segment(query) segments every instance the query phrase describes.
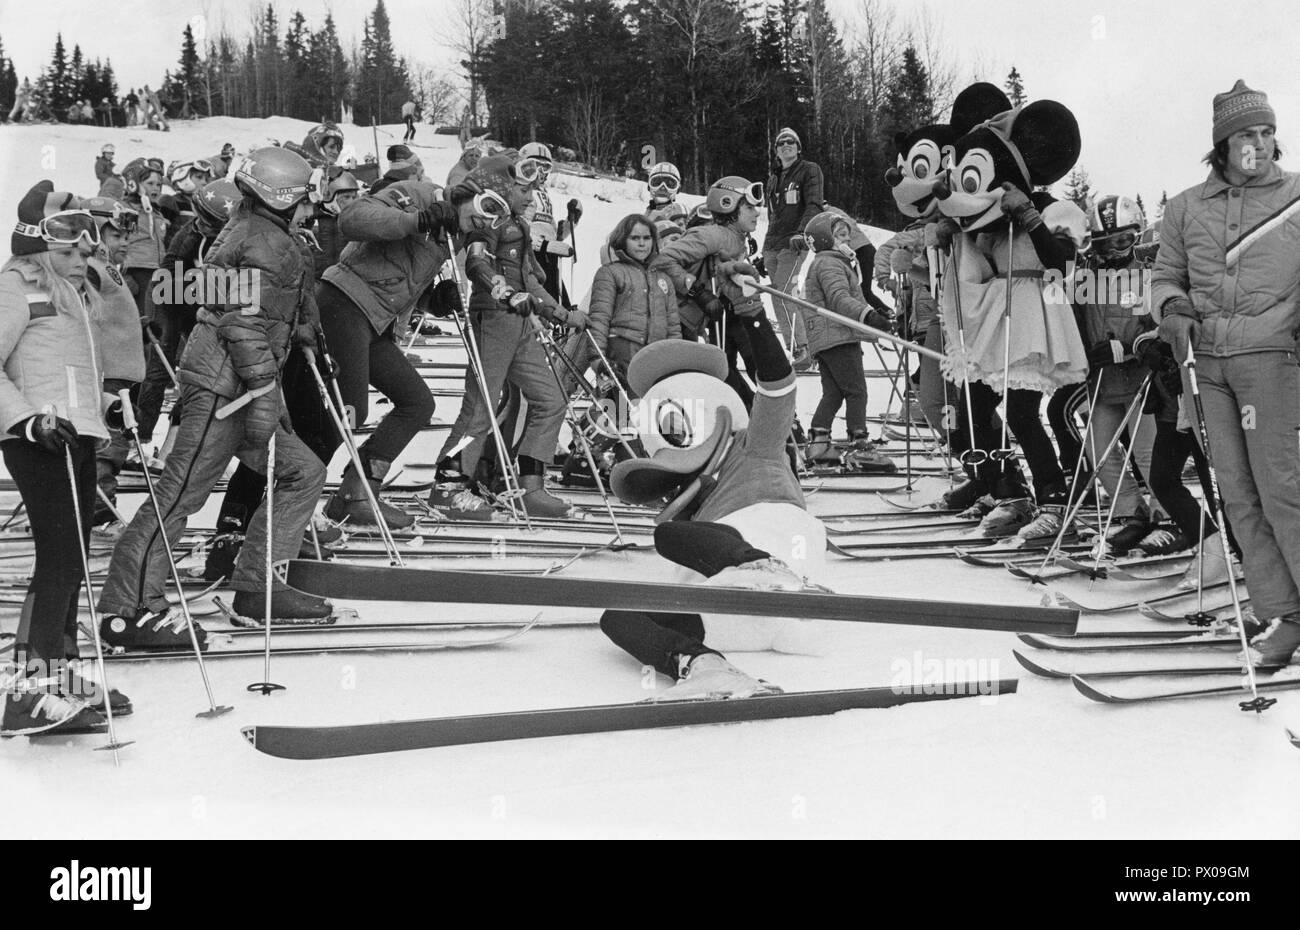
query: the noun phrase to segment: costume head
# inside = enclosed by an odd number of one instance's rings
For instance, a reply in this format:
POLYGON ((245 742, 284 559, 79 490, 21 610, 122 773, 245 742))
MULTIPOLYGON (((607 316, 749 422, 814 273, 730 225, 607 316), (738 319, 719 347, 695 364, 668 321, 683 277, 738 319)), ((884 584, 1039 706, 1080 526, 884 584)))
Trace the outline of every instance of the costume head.
POLYGON ((1030 196, 1036 187, 1050 185, 1064 176, 1078 160, 1081 144, 1077 120, 1069 109, 1055 101, 1043 100, 1003 112, 981 124, 957 140, 951 165, 935 184, 940 212, 956 221, 964 231, 974 231, 1003 219, 1001 204, 1004 182, 1008 182, 1030 196))
POLYGON ((963 90, 954 101, 950 122, 932 124, 895 136, 897 159, 895 166, 886 172, 886 180, 891 186, 895 202, 901 213, 910 218, 928 217, 935 212, 937 204, 933 189, 934 180, 952 159, 956 141, 981 122, 1011 108, 1011 102, 999 88, 987 83, 976 83, 963 90))
POLYGON ((611 486, 618 497, 628 503, 645 504, 661 499, 669 502, 655 522, 666 522, 686 510, 695 508, 737 432, 748 427, 748 414, 739 396, 725 381, 728 369, 725 353, 715 346, 671 339, 652 343, 636 353, 628 367, 628 385, 640 398, 632 420, 647 457, 621 461, 612 469, 611 486))

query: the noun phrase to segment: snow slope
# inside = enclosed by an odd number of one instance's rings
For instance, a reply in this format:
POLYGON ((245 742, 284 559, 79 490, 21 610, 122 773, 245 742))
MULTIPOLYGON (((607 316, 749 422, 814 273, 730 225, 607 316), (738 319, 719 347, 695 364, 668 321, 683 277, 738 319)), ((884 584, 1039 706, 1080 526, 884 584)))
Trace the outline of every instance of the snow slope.
MULTIPOLYGON (((209 670, 217 698, 236 709, 215 721, 194 718, 207 704, 192 663, 114 665, 112 682, 135 699, 136 714, 120 722, 122 736, 133 740, 119 769, 87 739, 0 743, 0 782, 27 801, 8 816, 8 836, 21 837, 605 836, 1126 837, 1295 837, 1300 830, 1300 799, 1288 789, 1299 760, 1283 736, 1284 724, 1300 730, 1300 697, 1288 693, 1261 718, 1242 714, 1232 699, 1114 708, 1086 702, 1067 684, 1023 675, 1009 652, 1020 644, 1009 634, 843 623, 826 658, 737 653, 737 665, 792 690, 890 684, 934 675, 1021 677, 1019 694, 799 720, 495 744, 311 763, 276 760, 253 751, 238 733, 244 724, 340 723, 638 700, 654 680, 593 628, 538 630, 505 647, 483 651, 275 658, 271 677, 289 688, 270 697, 248 694, 244 686, 262 678, 261 660, 210 660, 209 670)), ((138 153, 173 158, 210 154, 231 140, 241 152, 273 138, 301 138, 309 124, 294 120, 215 120, 175 124, 170 134, 60 126, 0 127, 0 216, 12 217, 21 193, 42 176, 78 193, 92 193, 94 156, 104 140, 116 143, 121 165, 138 153)), ((883 562, 832 561, 830 583, 838 591, 1003 603, 1036 603, 1041 594, 1000 571, 932 559, 883 562)), ((583 293, 596 266, 596 249, 613 223, 645 202, 639 184, 556 175, 553 198, 583 200, 575 292, 583 293)), ((595 555, 567 570, 576 575, 665 580, 669 567, 651 553, 595 555)), ((523 617, 527 609, 358 604, 366 619, 523 617)), ((426 134, 418 151, 434 179, 441 180, 458 154, 453 138, 426 134)), ((1160 590, 1155 585, 1097 586, 1075 581, 1068 590, 1080 598, 1109 603, 1160 590)), ((873 495, 816 494, 808 502, 819 513, 881 509, 873 495)), ((819 396, 817 378, 802 378, 799 403, 805 423, 819 396)), ((592 612, 547 610, 547 619, 595 619, 592 612)), ((882 408, 888 392, 883 382, 872 382, 872 409, 882 408)), ((408 634, 401 639, 465 638, 466 632, 408 634)), ((371 134, 353 127, 348 138, 366 152, 371 134)), ((455 399, 439 398, 438 418, 454 417, 455 399)), ((380 149, 401 135, 391 125, 380 134, 380 149)), ((428 460, 431 448, 423 439, 411 460, 428 460)), ((927 478, 927 496, 944 486, 927 478)))

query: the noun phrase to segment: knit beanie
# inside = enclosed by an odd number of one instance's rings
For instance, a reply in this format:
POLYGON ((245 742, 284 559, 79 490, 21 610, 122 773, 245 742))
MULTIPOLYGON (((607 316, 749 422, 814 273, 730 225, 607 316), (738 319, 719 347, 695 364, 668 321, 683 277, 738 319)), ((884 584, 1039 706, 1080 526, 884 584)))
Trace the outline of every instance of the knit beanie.
POLYGON ((408 180, 415 177, 423 171, 422 160, 412 152, 409 147, 403 144, 394 144, 388 148, 386 154, 389 166, 386 176, 400 180, 408 180))
POLYGON ((498 154, 482 157, 468 176, 481 186, 502 196, 506 196, 516 183, 511 167, 518 161, 518 152, 512 148, 498 154))
POLYGON ((1267 124, 1276 128, 1276 116, 1264 92, 1253 90, 1246 86, 1243 80, 1238 79, 1230 91, 1216 95, 1213 100, 1213 143, 1216 145, 1238 131, 1253 125, 1267 124))
MULTIPOLYGON (((19 226, 35 227, 45 218, 64 210, 76 208, 76 198, 69 192, 55 192, 52 181, 42 180, 30 189, 20 201, 17 212, 19 226)), ((11 236, 11 252, 14 256, 33 254, 48 251, 48 245, 39 234, 31 235, 16 227, 11 236)))
POLYGON ((784 140, 788 139, 794 141, 798 149, 802 151, 802 146, 800 138, 792 128, 784 127, 778 133, 775 140, 775 144, 779 145, 784 140))

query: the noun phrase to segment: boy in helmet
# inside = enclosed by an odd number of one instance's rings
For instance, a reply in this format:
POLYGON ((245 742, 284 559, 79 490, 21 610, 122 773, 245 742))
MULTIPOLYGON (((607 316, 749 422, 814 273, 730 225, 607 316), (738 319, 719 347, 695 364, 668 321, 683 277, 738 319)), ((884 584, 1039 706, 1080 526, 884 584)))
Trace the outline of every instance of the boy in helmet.
MULTIPOLYGON (((547 363, 544 348, 534 336, 531 318, 535 313, 578 331, 586 327, 586 315, 579 310, 565 310, 543 286, 524 215, 531 204, 537 164, 510 150, 481 160, 467 178, 487 197, 500 204, 501 214, 493 223, 468 233, 466 271, 471 284, 469 313, 482 360, 488 396, 495 402, 507 380, 521 391, 528 404, 525 428, 517 452, 523 505, 531 516, 561 518, 570 515, 570 505, 546 491, 544 480, 548 463, 553 459, 565 411, 565 400, 547 363)), ((477 379, 467 373, 465 397, 459 416, 438 460, 437 484, 430 495, 429 504, 455 519, 492 520, 492 509, 474 493, 473 486, 490 428, 491 404, 484 405, 477 379)))
POLYGON ((114 166, 115 146, 109 142, 103 146, 99 155, 96 159, 94 167, 97 184, 102 187, 104 181, 115 174, 114 166))
MULTIPOLYGON (((187 517, 202 507, 233 456, 265 471, 270 439, 275 438, 274 538, 268 539, 264 502, 254 516, 230 584, 235 591, 233 610, 245 616, 265 620, 264 591, 272 584, 271 619, 320 620, 333 612, 327 600, 297 592, 265 576, 268 546, 273 561, 294 557, 325 480, 325 467, 288 428, 277 377, 292 343, 315 349, 319 327, 311 277, 311 260, 292 230, 313 210, 309 200, 311 165, 285 148, 270 147, 252 151, 237 171, 234 182, 244 197, 206 257, 207 264, 230 274, 240 283, 223 294, 207 294, 179 369, 184 409, 175 445, 156 484, 158 506, 166 518, 169 540, 180 540, 187 517), (216 413, 243 394, 253 399, 222 418, 216 413)), ((100 600, 104 638, 110 645, 144 649, 188 647, 190 634, 166 598, 167 553, 162 550, 156 510, 146 501, 117 544, 100 600)))
POLYGON ((520 150, 521 158, 534 160, 538 167, 538 179, 532 191, 533 201, 529 217, 530 231, 534 253, 545 275, 543 285, 548 293, 564 307, 572 306, 569 297, 560 278, 559 258, 573 256, 573 247, 567 240, 566 220, 555 221, 552 201, 546 189, 552 166, 552 157, 548 146, 532 141, 520 150))
POLYGON ((657 213, 672 204, 676 204, 676 198, 681 188, 681 177, 678 169, 672 162, 660 162, 651 166, 647 173, 647 187, 650 195, 645 214, 655 221, 660 218, 657 213))

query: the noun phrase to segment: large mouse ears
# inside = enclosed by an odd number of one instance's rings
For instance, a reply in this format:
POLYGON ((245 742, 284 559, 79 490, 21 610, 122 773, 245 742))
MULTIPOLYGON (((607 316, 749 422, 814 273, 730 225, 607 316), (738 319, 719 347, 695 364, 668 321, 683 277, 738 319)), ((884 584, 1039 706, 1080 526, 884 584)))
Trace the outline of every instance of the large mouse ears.
POLYGON ((953 104, 950 122, 953 131, 957 137, 963 136, 977 125, 1002 112, 1012 109, 1012 103, 1003 91, 994 85, 986 82, 978 82, 966 88, 958 94, 953 104))
POLYGON ((1076 163, 1081 151, 1081 138, 1077 120, 1072 112, 1061 103, 1050 100, 1041 100, 1027 105, 1019 110, 1012 123, 1010 131, 1010 141, 1018 148, 1030 174, 1030 182, 1036 186, 1050 185, 1065 176, 1076 163))

